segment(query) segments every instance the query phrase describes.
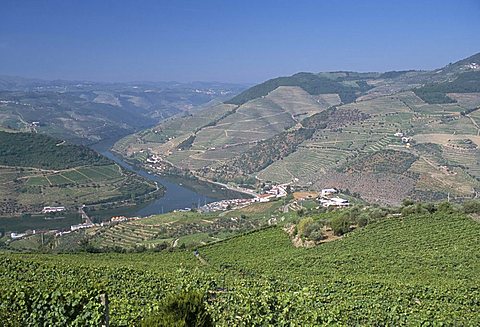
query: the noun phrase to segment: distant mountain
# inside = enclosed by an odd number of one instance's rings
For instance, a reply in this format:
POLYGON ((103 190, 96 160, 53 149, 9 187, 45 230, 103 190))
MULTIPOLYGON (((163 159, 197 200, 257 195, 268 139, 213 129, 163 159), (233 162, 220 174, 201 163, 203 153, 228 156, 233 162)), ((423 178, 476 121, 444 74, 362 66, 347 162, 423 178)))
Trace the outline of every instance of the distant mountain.
POLYGON ((316 73, 299 73, 291 76, 272 79, 246 90, 222 104, 207 107, 192 115, 181 115, 117 142, 116 150, 126 156, 141 159, 146 151, 173 166, 212 180, 254 184, 269 181, 313 188, 334 187, 358 194, 370 202, 397 203, 406 197, 431 200, 474 197, 480 189, 480 78, 480 53, 433 71, 408 70, 399 72, 373 73, 338 72, 316 73))
POLYGON ((166 118, 184 112, 188 112, 204 105, 220 102, 231 97, 244 89, 243 85, 201 82, 188 83, 166 82, 155 83, 151 82, 125 83, 98 83, 82 81, 48 81, 16 77, 0 76, 0 127, 22 131, 34 130, 60 138, 86 144, 106 139, 115 139, 119 137, 153 125, 166 118), (33 127, 32 122, 38 122, 33 127))

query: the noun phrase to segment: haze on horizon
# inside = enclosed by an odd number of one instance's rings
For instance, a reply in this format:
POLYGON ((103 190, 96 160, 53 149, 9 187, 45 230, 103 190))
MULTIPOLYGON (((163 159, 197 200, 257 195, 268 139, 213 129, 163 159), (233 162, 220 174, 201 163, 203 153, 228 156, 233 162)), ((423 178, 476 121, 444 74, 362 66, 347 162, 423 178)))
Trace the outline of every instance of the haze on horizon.
POLYGON ((393 2, 381 1, 287 1, 283 0, 249 1, 194 0, 168 1, 115 1, 73 0, 27 1, 3 0, 2 5, 2 18, 0 22, 0 74, 50 79, 105 81, 214 81, 244 83, 255 83, 274 77, 304 71, 316 72, 341 70, 362 71, 382 71, 412 69, 433 69, 480 52, 478 37, 480 33, 480 4, 479 0, 411 1, 393 2))

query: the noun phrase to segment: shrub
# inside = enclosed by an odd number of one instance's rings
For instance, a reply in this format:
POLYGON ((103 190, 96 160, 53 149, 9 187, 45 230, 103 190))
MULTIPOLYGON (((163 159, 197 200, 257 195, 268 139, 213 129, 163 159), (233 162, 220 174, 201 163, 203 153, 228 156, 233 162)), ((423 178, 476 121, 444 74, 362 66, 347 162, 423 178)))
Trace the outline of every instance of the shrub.
POLYGON ((335 235, 342 235, 350 231, 350 220, 348 216, 346 215, 340 215, 342 216, 337 216, 333 218, 330 222, 330 225, 335 235))
POLYGON ((471 201, 466 201, 463 205, 463 211, 466 213, 480 213, 480 201, 476 200, 469 200, 471 201))
POLYGON ((359 227, 363 227, 367 225, 369 223, 369 219, 367 214, 363 214, 359 216, 356 221, 359 227))
POLYGON ((297 225, 297 234, 303 237, 308 226, 314 222, 313 218, 309 217, 306 218, 302 219, 301 219, 297 225))
POLYGON ((442 202, 437 206, 437 210, 444 213, 453 213, 455 210, 454 206, 449 202, 445 202, 447 201, 443 202, 442 202))
POLYGON ((315 241, 319 241, 323 239, 324 237, 323 232, 322 234, 322 229, 324 225, 320 222, 313 222, 308 224, 305 228, 303 232, 303 236, 308 239, 315 241))
POLYGON ((189 326, 204 327, 213 326, 213 322, 211 317, 206 308, 205 303, 206 298, 205 293, 198 291, 192 291, 168 296, 163 302, 158 310, 142 320, 141 326, 148 327, 159 326, 172 326, 183 327, 189 326))

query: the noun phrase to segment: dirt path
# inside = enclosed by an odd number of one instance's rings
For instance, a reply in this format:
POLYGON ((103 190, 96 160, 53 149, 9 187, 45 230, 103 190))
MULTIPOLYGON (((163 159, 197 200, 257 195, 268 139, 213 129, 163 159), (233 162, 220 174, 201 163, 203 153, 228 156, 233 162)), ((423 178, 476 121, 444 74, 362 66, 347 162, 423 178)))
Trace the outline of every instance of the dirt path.
POLYGON ((480 127, 477 123, 470 115, 465 115, 472 121, 473 125, 477 128, 477 136, 480 136, 480 127))

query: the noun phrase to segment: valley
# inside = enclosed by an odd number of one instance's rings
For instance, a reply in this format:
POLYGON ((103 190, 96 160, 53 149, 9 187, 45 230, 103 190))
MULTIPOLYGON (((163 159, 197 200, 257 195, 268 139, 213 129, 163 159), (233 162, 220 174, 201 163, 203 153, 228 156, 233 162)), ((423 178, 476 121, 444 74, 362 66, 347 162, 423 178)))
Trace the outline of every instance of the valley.
POLYGON ((93 144, 103 140, 116 139, 153 125, 162 120, 175 115, 182 115, 201 106, 218 102, 229 98, 245 88, 243 85, 215 83, 185 83, 167 82, 151 83, 147 82, 131 83, 100 83, 85 81, 50 81, 0 76, 0 128, 4 128, 23 131, 34 131, 81 144, 93 144))
POLYGON ((0 327, 78 326, 115 327, 298 327, 367 326, 480 327, 480 46, 479 0, 408 1, 251 1, 129 1, 33 1, 1 0, 0 29, 0 327))
POLYGON ((305 73, 270 80, 249 89, 223 104, 203 109, 192 116, 169 119, 152 128, 122 139, 113 148, 126 157, 145 163, 148 156, 155 156, 164 164, 184 172, 224 183, 249 184, 253 189, 263 182, 289 183, 293 186, 319 189, 333 187, 358 194, 368 202, 398 204, 406 197, 422 200, 462 199, 476 197, 479 186, 480 153, 478 149, 480 132, 477 117, 479 112, 480 94, 477 89, 479 72, 473 63, 480 60, 479 54, 433 71, 414 71, 378 73, 360 73, 342 72, 311 74, 305 73), (348 168, 359 162, 369 163, 366 167, 354 170, 348 168), (376 164, 377 160, 384 161, 381 167, 376 164), (386 163, 388 156, 394 159, 386 163), (401 162, 407 158, 408 165, 401 162))
MULTIPOLYGON (((148 324, 149 319, 162 319, 167 301, 195 301, 216 325, 378 325, 395 324, 416 325, 438 320, 448 325, 476 324, 478 305, 475 279, 480 207, 477 198, 480 180, 480 91, 476 89, 477 70, 468 69, 480 56, 476 55, 438 70, 377 73, 332 72, 315 74, 302 73, 266 81, 222 102, 220 98, 176 113, 165 111, 161 118, 152 112, 142 114, 147 120, 132 118, 138 125, 128 125, 129 116, 117 115, 126 128, 109 134, 108 128, 82 130, 76 125, 74 138, 56 139, 54 129, 42 129, 42 122, 29 123, 22 116, 21 124, 4 123, 0 136, 0 256, 4 264, 0 266, 1 293, 0 318, 9 325, 46 323, 56 325, 59 319, 75 319, 82 324, 99 325, 108 321, 113 326, 148 324), (59 301, 49 291, 53 284, 57 289, 59 301), (47 315, 60 307, 60 317, 47 315), (22 278, 30 280, 26 292, 22 278), (153 127, 150 118, 161 120, 153 127)), ((122 97, 96 91, 93 102, 122 108, 122 97)), ((64 124, 59 135, 73 134, 64 124)), ((1 102, 9 109, 13 102, 1 102)))

